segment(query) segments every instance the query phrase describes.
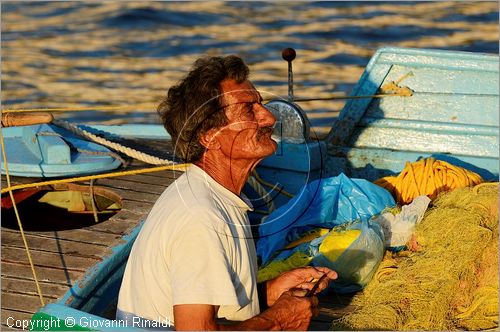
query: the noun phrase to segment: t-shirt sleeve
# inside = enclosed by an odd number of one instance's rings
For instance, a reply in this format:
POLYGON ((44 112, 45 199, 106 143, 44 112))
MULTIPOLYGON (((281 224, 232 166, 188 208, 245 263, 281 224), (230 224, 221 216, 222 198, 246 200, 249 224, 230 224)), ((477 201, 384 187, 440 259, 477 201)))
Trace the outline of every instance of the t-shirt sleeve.
MULTIPOLYGON (((170 266, 169 270, 171 281, 173 305, 184 304, 197 304, 226 305, 230 306, 240 305, 232 279, 233 272, 229 260, 228 255, 223 243, 225 236, 202 222, 192 222, 181 228, 180 232, 172 246, 170 254, 170 266)), ((199 218, 209 218, 206 215, 199 218)))

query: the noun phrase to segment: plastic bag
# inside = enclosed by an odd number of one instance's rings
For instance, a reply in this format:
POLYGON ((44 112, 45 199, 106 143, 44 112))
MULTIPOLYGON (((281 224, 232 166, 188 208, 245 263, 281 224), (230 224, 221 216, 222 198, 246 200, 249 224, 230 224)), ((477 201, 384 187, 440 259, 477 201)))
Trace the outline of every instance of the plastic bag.
POLYGON ((355 292, 361 290, 369 283, 376 271, 383 257, 385 249, 384 246, 384 236, 381 228, 378 224, 368 221, 360 221, 344 226, 348 230, 360 230, 360 235, 337 259, 333 261, 321 253, 320 253, 313 258, 311 265, 316 266, 324 266, 330 268, 338 273, 338 279, 331 283, 329 288, 335 290, 335 292, 343 294, 355 292))
POLYGON ((341 173, 339 176, 313 181, 305 186, 302 191, 287 203, 274 211, 267 217, 259 227, 259 238, 257 242, 257 253, 263 263, 267 263, 275 252, 298 238, 305 232, 314 228, 321 227, 330 229, 336 226, 357 220, 366 221, 383 211, 384 209, 395 205, 395 201, 388 191, 364 179, 351 179, 341 173))
POLYGON ((422 195, 415 198, 410 204, 402 206, 401 212, 395 215, 390 212, 383 213, 372 220, 372 222, 378 223, 381 227, 384 233, 385 241, 385 245, 388 250, 397 252, 406 249, 406 244, 410 239, 415 230, 416 225, 422 220, 427 209, 431 199, 424 195, 422 195))
POLYGON ((338 278, 329 287, 339 293, 349 293, 358 291, 365 287, 372 278, 382 260, 384 252, 384 242, 382 230, 378 224, 367 221, 360 221, 349 224, 335 227, 330 232, 307 243, 303 243, 294 248, 280 251, 276 257, 258 270, 258 282, 262 282, 276 277, 282 273, 291 269, 308 265, 323 266, 333 269, 338 273, 338 278))

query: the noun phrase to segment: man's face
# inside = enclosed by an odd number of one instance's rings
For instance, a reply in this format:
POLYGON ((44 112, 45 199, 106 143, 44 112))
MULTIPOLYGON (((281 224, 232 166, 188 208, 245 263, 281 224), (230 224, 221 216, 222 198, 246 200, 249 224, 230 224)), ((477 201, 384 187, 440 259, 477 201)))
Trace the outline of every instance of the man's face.
POLYGON ((271 137, 276 119, 261 103, 262 99, 259 93, 248 80, 241 83, 231 80, 225 80, 221 82, 221 87, 223 95, 222 100, 222 107, 228 120, 228 124, 219 130, 217 137, 222 151, 225 155, 232 159, 261 159, 274 153, 277 148, 276 142, 271 137))

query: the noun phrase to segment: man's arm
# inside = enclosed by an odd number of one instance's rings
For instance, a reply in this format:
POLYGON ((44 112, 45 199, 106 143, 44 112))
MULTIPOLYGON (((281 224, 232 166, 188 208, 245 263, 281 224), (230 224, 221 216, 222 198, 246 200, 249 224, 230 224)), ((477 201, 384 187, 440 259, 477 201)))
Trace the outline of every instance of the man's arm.
POLYGON ((245 321, 227 324, 217 324, 216 319, 217 306, 202 304, 183 304, 183 305, 174 305, 174 324, 176 330, 195 330, 199 331, 210 330, 280 330, 280 327, 274 322, 258 315, 250 319, 245 321))
POLYGON ((316 297, 303 297, 306 291, 300 290, 290 292, 286 292, 276 301, 274 305, 260 314, 247 320, 240 322, 232 322, 229 324, 217 324, 216 319, 216 314, 218 310, 218 306, 202 304, 192 304, 174 305, 174 324, 176 330, 306 330, 312 317, 317 314, 317 309, 318 301, 316 297))

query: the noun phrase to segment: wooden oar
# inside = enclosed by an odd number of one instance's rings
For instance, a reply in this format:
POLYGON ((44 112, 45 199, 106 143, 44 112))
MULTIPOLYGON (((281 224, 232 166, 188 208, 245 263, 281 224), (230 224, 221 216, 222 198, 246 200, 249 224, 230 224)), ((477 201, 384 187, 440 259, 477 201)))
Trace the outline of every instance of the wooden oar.
POLYGON ((53 114, 46 112, 27 112, 25 113, 2 113, 1 123, 2 127, 23 126, 29 125, 40 124, 51 123, 53 119, 53 114))

